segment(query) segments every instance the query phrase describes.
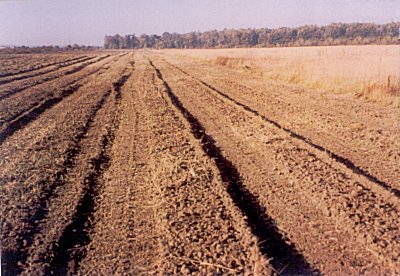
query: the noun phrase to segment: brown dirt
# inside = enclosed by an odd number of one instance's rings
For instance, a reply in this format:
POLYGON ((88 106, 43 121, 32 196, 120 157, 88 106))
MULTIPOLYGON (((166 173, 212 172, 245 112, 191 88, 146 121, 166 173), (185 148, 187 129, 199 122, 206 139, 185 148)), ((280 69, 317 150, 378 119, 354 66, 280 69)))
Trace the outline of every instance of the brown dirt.
POLYGON ((327 151, 337 155, 338 159, 343 159, 343 163, 365 175, 378 184, 400 195, 400 144, 399 140, 400 126, 400 109, 392 106, 384 107, 355 98, 350 94, 333 94, 318 90, 307 90, 302 87, 264 79, 263 77, 245 70, 233 70, 229 68, 217 66, 212 66, 207 63, 179 58, 170 59, 170 63, 180 64, 179 68, 232 98, 270 120, 278 123, 283 127, 299 135, 310 144, 323 147, 327 151))
POLYGON ((0 55, 1 64, 0 65, 0 79, 8 78, 25 73, 33 72, 70 61, 74 60, 77 58, 83 58, 83 55, 73 54, 24 54, 20 55, 0 55))
POLYGON ((90 60, 95 58, 95 56, 90 57, 84 56, 80 56, 72 58, 69 59, 56 62, 50 64, 36 69, 28 70, 30 71, 24 70, 22 70, 22 73, 15 74, 5 77, 1 77, 0 80, 0 84, 3 84, 17 81, 42 75, 55 71, 61 68, 65 67, 82 62, 90 60))
MULTIPOLYGON (((41 64, 36 60, 22 72, 10 71, 0 86, 0 93, 15 91, 0 101, 0 190, 2 270, 5 275, 92 274, 255 274, 394 274, 399 273, 399 148, 397 110, 382 108, 355 98, 344 98, 326 93, 296 93, 297 87, 269 82, 254 74, 169 55, 160 56, 154 52, 139 51, 132 53, 98 53, 68 61, 64 56, 51 56, 41 64)), ((12 59, 14 63, 29 61, 29 56, 12 59)))
MULTIPOLYGON (((1 98, 0 103, 0 121, 2 124, 0 128, 1 137, 0 143, 7 137, 11 135, 17 130, 38 116, 44 111, 53 105, 59 102, 64 98, 74 92, 83 84, 87 77, 102 70, 106 70, 108 65, 111 61, 111 57, 106 56, 102 56, 93 61, 83 63, 67 71, 51 73, 45 76, 40 76, 38 83, 26 86, 13 83, 7 86, 11 86, 11 92, 4 94, 5 97, 1 98)), ((29 82, 31 78, 27 80, 29 82)))

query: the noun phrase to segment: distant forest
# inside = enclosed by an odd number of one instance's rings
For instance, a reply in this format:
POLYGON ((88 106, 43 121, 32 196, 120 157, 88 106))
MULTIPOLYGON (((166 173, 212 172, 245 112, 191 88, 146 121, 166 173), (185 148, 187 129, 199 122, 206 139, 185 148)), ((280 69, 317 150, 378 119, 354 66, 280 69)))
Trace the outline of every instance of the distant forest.
POLYGON ((150 35, 144 34, 137 36, 133 34, 122 36, 118 34, 105 36, 104 43, 104 48, 109 49, 121 49, 154 48, 158 49, 169 48, 185 49, 202 48, 228 48, 251 47, 273 47, 296 46, 313 46, 346 45, 381 44, 400 44, 400 38, 399 34, 400 22, 395 22, 386 24, 360 23, 336 23, 325 26, 307 25, 295 28, 286 28, 288 27, 273 29, 266 28, 254 29, 225 29, 221 31, 192 32, 183 34, 166 32, 161 35, 150 35))
POLYGON ((68 45, 64 47, 56 46, 39 46, 35 47, 19 46, 9 46, 1 47, 0 45, 0 54, 30 54, 53 53, 61 52, 82 51, 90 51, 99 49, 101 47, 93 46, 88 46, 75 44, 73 45, 68 45))

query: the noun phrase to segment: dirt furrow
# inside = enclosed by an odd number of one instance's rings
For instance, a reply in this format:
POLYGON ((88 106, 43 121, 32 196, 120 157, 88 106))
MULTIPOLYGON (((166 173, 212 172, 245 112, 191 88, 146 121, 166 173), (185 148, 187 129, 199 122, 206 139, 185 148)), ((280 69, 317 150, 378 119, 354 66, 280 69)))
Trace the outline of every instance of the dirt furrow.
MULTIPOLYGON (((67 58, 60 61, 60 60, 48 63, 43 63, 43 61, 41 59, 37 62, 40 63, 36 66, 35 66, 32 68, 23 69, 17 72, 7 73, 0 73, 0 78, 3 78, 16 76, 20 74, 27 73, 35 71, 49 67, 67 62, 73 61, 79 59, 86 57, 84 56, 78 56, 80 57, 67 58)), ((21 59, 24 57, 14 57, 14 59, 21 59)), ((24 62, 18 62, 19 65, 23 63, 24 62)), ((8 61, 11 58, 7 58, 8 61)), ((55 57, 58 59, 60 59, 56 57, 58 56, 55 57)))
POLYGON ((71 74, 76 73, 88 66, 99 62, 111 56, 109 54, 104 56, 98 57, 94 60, 86 61, 82 63, 82 61, 68 65, 62 69, 66 69, 69 67, 77 64, 77 63, 81 63, 80 65, 76 66, 71 69, 66 70, 62 70, 58 72, 59 70, 52 71, 48 73, 50 75, 45 76, 39 75, 39 78, 35 79, 30 78, 21 80, 25 83, 11 83, 6 86, 2 88, 0 95, 0 101, 2 101, 13 96, 30 88, 32 88, 38 85, 47 83, 48 82, 71 74), (51 74, 55 72, 57 74, 51 74))
POLYGON ((73 59, 62 62, 56 63, 55 65, 49 66, 50 68, 44 67, 47 69, 43 70, 36 70, 28 74, 16 75, 11 76, 13 77, 0 79, 0 85, 3 85, 8 83, 26 79, 35 77, 54 72, 65 67, 88 61, 96 58, 96 56, 89 57, 83 56, 84 57, 73 58, 73 59))
MULTIPOLYGON (((90 206, 83 203, 91 204, 89 202, 91 194, 96 190, 95 171, 85 178, 84 184, 88 186, 79 187, 75 187, 74 193, 75 197, 70 194, 66 193, 69 197, 61 194, 68 191, 68 180, 71 176, 71 172, 75 169, 76 165, 80 165, 79 169, 85 173, 88 167, 81 163, 79 164, 79 159, 88 144, 84 143, 89 132, 100 109, 104 107, 109 98, 111 91, 107 90, 96 104, 82 130, 77 136, 76 141, 66 152, 67 160, 62 170, 57 173, 57 177, 51 187, 47 192, 46 198, 41 199, 40 206, 43 206, 29 219, 35 222, 35 229, 26 236, 24 246, 28 248, 24 259, 20 261, 21 265, 20 268, 24 268, 24 272, 29 274, 36 273, 48 273, 49 264, 52 257, 59 259, 63 262, 58 251, 54 253, 55 243, 58 239, 53 236, 63 233, 73 242, 74 238, 83 236, 80 232, 73 237, 70 235, 72 230, 76 232, 81 230, 75 226, 81 226, 81 220, 74 218, 71 224, 68 224, 69 214, 73 213, 74 208, 73 204, 76 203, 76 199, 82 194, 84 195, 79 200, 77 212, 83 209, 90 212, 90 206), (66 205, 71 206, 66 210, 52 211, 56 208, 62 208, 66 205), (60 216, 65 223, 59 224, 60 216), (68 226, 66 230, 62 230, 67 224, 68 226), (58 202, 55 205, 54 201, 58 202), (70 212, 65 214, 66 211, 70 212)), ((98 169, 99 157, 85 160, 94 170, 98 169)), ((61 243, 57 245, 57 249, 64 246, 68 242, 63 238, 64 234, 60 239, 61 243)), ((79 178, 75 176, 75 186, 79 185, 79 178)), ((92 145, 91 149, 93 153, 97 153, 92 145)), ((62 256, 67 258, 67 255, 62 256)))
POLYGON ((111 165, 104 178, 104 187, 100 196, 101 200, 95 213, 95 226, 85 259, 81 263, 81 274, 145 274, 149 273, 164 274, 224 274, 270 272, 240 214, 231 201, 217 170, 188 131, 190 126, 180 114, 178 110, 174 111, 161 81, 157 79, 155 72, 144 59, 139 57, 134 75, 126 84, 122 92, 122 104, 123 110, 121 122, 112 151, 111 165))
POLYGON ((279 122, 281 126, 294 132, 305 138, 313 144, 321 146, 326 149, 350 168, 363 174, 372 181, 391 190, 396 194, 400 195, 400 145, 399 140, 400 126, 398 118, 400 118, 400 109, 391 106, 383 107, 354 97, 348 94, 338 95, 323 91, 307 90, 298 85, 290 85, 265 79, 257 73, 235 70, 231 68, 215 66, 192 60, 185 62, 180 59, 167 58, 172 62, 177 63, 187 72, 226 94, 260 114, 274 121, 279 122))
MULTIPOLYGON (((76 76, 68 78, 69 77, 63 77, 57 78, 53 81, 56 82, 51 86, 59 88, 62 92, 62 89, 67 89, 71 86, 75 85, 80 81, 90 76, 99 72, 100 71, 108 69, 110 64, 119 58, 113 58, 115 59, 98 64, 101 66, 91 66, 87 71, 83 72, 85 74, 80 74, 76 76)), ((44 91, 42 90, 50 87, 47 85, 42 85, 36 90, 28 90, 23 92, 29 95, 12 95, 15 96, 21 96, 22 99, 24 99, 35 93, 40 93, 36 96, 35 101, 26 103, 25 108, 21 110, 18 110, 19 112, 14 111, 13 115, 9 117, 3 116, 8 119, 2 121, 8 122, 12 121, 16 119, 28 111, 33 106, 37 105, 41 102, 36 99, 41 100, 48 95, 49 91, 44 91)), ((3 102, 11 105, 17 100, 11 99, 9 101, 3 102)))
POLYGON ((0 61, 0 92, 23 89, 0 100, 0 234, 2 275, 127 275, 157 274, 208 275, 331 275, 398 274, 400 258, 400 187, 396 177, 399 147, 395 112, 389 107, 380 108, 349 96, 302 90, 297 86, 267 80, 251 68, 239 70, 188 58, 170 52, 146 51, 129 52, 100 52, 87 55, 21 55, 0 61))
POLYGON ((323 145, 317 144, 311 139, 300 134, 293 130, 283 126, 281 123, 261 114, 259 111, 255 110, 239 101, 208 83, 194 76, 183 70, 183 69, 164 60, 166 62, 172 66, 186 75, 191 77, 215 92, 249 112, 259 117, 278 128, 283 130, 288 133, 293 137, 301 141, 306 143, 312 147, 320 151, 329 155, 329 157, 342 164, 355 173, 365 177, 372 182, 387 190, 400 199, 400 189, 397 188, 396 185, 391 185, 371 174, 367 171, 361 167, 357 166, 353 161, 330 150, 323 145))
MULTIPOLYGON (((96 151, 91 152, 93 145, 86 148, 81 145, 82 141, 86 139, 94 118, 105 103, 109 101, 110 90, 112 86, 112 79, 117 77, 121 72, 118 68, 125 65, 127 61, 123 59, 113 66, 106 76, 94 75, 92 81, 82 87, 75 93, 65 99, 46 112, 33 123, 10 138, 0 147, 3 162, 2 181, 1 187, 3 200, 6 204, 2 208, 1 230, 4 256, 3 260, 5 269, 19 270, 24 264, 22 259, 30 259, 42 254, 47 257, 52 254, 50 249, 54 247, 53 243, 43 243, 55 237, 61 226, 56 223, 52 225, 46 223, 69 218, 73 210, 66 209, 67 215, 63 216, 57 216, 57 211, 61 211, 61 204, 54 205, 51 203, 63 198, 63 192, 68 190, 66 183, 66 178, 74 167, 77 157, 81 155, 82 148, 94 155, 96 151), (48 246, 45 250, 46 254, 40 251, 42 247, 38 245, 48 246), (23 140, 23 146, 17 145, 23 140), (22 187, 17 183, 23 183, 22 187), (26 138, 33 135, 36 137, 26 138), (47 126, 43 130, 43 125, 47 126)), ((80 187, 69 181, 70 188, 75 189, 71 196, 76 196, 80 187)), ((90 163, 86 161, 81 161, 82 170, 90 163)), ((98 131, 102 131, 102 122, 98 122, 98 131)), ((65 204, 74 204, 67 200, 65 204)), ((86 160, 94 160, 92 157, 86 160)))
MULTIPOLYGON (((96 104, 94 109, 92 110, 88 120, 79 133, 74 138, 74 142, 65 153, 65 162, 61 166, 62 170, 54 172, 54 181, 46 187, 40 188, 45 195, 36 202, 32 202, 30 208, 32 210, 26 225, 23 225, 23 228, 27 228, 27 230, 20 229, 20 233, 15 233, 22 241, 22 245, 18 246, 24 248, 32 243, 33 235, 37 232, 39 223, 46 215, 49 209, 48 203, 48 198, 52 198, 54 196, 53 189, 62 184, 66 173, 72 165, 73 158, 79 151, 78 145, 81 139, 86 135, 89 122, 93 120, 92 118, 96 113, 97 111, 102 105, 109 95, 109 90, 102 98, 98 104, 96 104)), ((22 264, 26 258, 27 252, 17 250, 17 252, 6 252, 3 254, 6 263, 5 270, 10 269, 21 269, 16 267, 17 263, 22 264)), ((17 229, 18 225, 16 225, 17 229)))
POLYGON ((244 186, 257 197, 268 213, 276 222, 280 231, 290 239, 311 264, 323 272, 359 273, 369 271, 395 271, 398 258, 398 199, 392 195, 376 189, 374 183, 362 176, 356 174, 324 153, 316 152, 314 148, 295 138, 286 131, 245 110, 216 92, 160 60, 156 59, 156 65, 160 70, 174 93, 189 112, 194 115, 215 140, 225 157, 232 162, 242 176, 244 186), (339 260, 333 264, 332 259, 339 260))
POLYGON ((112 60, 100 66, 95 67, 82 74, 66 79, 57 80, 54 85, 56 90, 54 90, 47 86, 41 87, 34 91, 29 91, 18 100, 20 101, 15 100, 12 102, 1 102, 1 105, 4 106, 2 124, 0 128, 0 144, 4 142, 5 139, 37 118, 42 113, 46 110, 59 102, 64 98, 75 92, 89 77, 107 69, 112 60), (9 108, 11 112, 7 113, 7 108, 9 108))
POLYGON ((43 92, 32 98, 33 90, 28 96, 28 101, 30 101, 23 106, 22 105, 20 110, 14 108, 14 113, 8 118, 3 120, 4 124, 0 128, 0 144, 9 136, 37 118, 39 115, 59 102, 64 98, 70 95, 82 86, 89 77, 99 73, 103 73, 108 69, 110 64, 116 60, 116 59, 109 61, 96 68, 76 77, 69 79, 64 84, 64 82, 58 87, 56 91, 46 90, 48 91, 34 91, 35 93, 43 92), (51 95, 47 94, 52 91, 51 95))
POLYGON ((174 94, 169 86, 165 81, 160 70, 155 67, 151 61, 149 61, 157 73, 157 76, 162 80, 167 92, 173 103, 180 111, 190 123, 192 131, 196 139, 199 139, 204 150, 210 158, 215 159, 216 164, 221 173, 222 180, 228 184, 227 189, 235 204, 243 213, 247 218, 253 234, 258 238, 259 242, 265 243, 261 248, 261 250, 271 262, 274 270, 279 272, 285 270, 286 273, 295 273, 308 274, 313 271, 310 266, 294 247, 286 243, 282 235, 275 226, 275 222, 271 219, 265 211, 265 207, 260 204, 256 196, 249 191, 243 184, 240 174, 234 165, 222 155, 221 150, 216 144, 213 138, 207 134, 205 129, 197 119, 184 107, 180 101, 174 94))
POLYGON ((18 130, 23 128, 31 122, 35 120, 41 114, 59 102, 64 98, 70 95, 78 90, 81 85, 76 84, 62 90, 59 96, 53 98, 47 99, 38 104, 34 107, 26 111, 21 112, 20 114, 5 124, 3 129, 0 133, 0 144, 4 142, 5 139, 14 134, 18 130))
MULTIPOLYGON (((49 214, 43 221, 40 234, 36 235, 35 242, 41 246, 34 245, 30 250, 30 256, 27 262, 27 268, 23 273, 28 274, 36 273, 75 274, 84 253, 83 247, 90 242, 88 233, 92 226, 92 213, 96 205, 96 201, 102 185, 101 178, 104 171, 108 168, 110 159, 109 151, 114 139, 118 124, 119 101, 115 99, 118 92, 119 86, 114 86, 112 93, 114 97, 110 98, 108 93, 101 106, 89 123, 87 132, 79 144, 80 151, 71 159, 75 161, 63 180, 64 186, 58 197, 51 202, 51 206, 57 206, 61 210, 49 214), (47 234, 56 226, 57 231, 53 231, 51 235, 47 234)), ((127 79, 129 73, 120 78, 116 83, 123 85, 123 79, 127 79)))

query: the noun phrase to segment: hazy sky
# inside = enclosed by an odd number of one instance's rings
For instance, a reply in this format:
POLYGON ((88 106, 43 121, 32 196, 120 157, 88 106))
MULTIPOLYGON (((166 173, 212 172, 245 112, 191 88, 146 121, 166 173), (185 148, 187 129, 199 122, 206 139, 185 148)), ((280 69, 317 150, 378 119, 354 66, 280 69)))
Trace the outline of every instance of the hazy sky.
POLYGON ((132 34, 153 33, 202 31, 215 29, 234 28, 296 26, 308 24, 328 24, 334 22, 368 22, 385 23, 393 21, 400 21, 400 0, 246 0, 107 0, 0 0, 0 45, 63 45, 75 43, 90 45, 102 45, 104 34, 132 34))

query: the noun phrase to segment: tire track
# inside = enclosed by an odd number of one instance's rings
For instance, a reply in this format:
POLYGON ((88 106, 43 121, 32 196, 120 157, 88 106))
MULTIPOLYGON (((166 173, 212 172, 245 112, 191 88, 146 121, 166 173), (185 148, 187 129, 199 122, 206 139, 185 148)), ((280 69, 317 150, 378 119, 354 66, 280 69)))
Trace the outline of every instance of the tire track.
POLYGON ((349 169, 354 173, 361 176, 378 185, 392 194, 398 198, 400 198, 400 190, 393 187, 389 184, 385 182, 370 174, 370 173, 354 164, 351 160, 333 152, 326 148, 313 142, 308 138, 289 129, 283 126, 278 122, 267 117, 261 114, 257 111, 242 103, 238 101, 221 91, 217 89, 211 85, 195 77, 186 72, 182 69, 177 66, 170 63, 163 59, 164 62, 178 70, 184 74, 197 81, 219 95, 245 110, 260 118, 266 122, 271 124, 277 128, 282 130, 289 134, 290 136, 307 144, 313 148, 321 152, 327 154, 331 158, 337 162, 343 165, 349 169))
POLYGON ((50 267, 51 273, 62 274, 75 274, 79 268, 79 264, 85 253, 80 250, 78 251, 74 250, 77 246, 82 247, 90 243, 89 229, 92 229, 94 226, 92 222, 93 214, 97 205, 96 200, 101 189, 103 173, 107 170, 110 165, 111 156, 110 152, 115 138, 115 134, 119 126, 119 117, 118 112, 121 99, 121 89, 132 73, 130 72, 121 76, 117 81, 112 84, 113 88, 113 93, 115 97, 115 104, 113 112, 113 120, 111 125, 107 127, 106 133, 102 137, 100 145, 101 150, 97 156, 90 161, 93 166, 93 171, 88 174, 85 178, 86 187, 84 187, 84 192, 82 197, 78 204, 71 224, 67 226, 58 243, 58 247, 54 253, 54 257, 50 267))
POLYGON ((79 202, 71 224, 67 226, 58 243, 58 247, 54 255, 54 259, 50 266, 50 270, 54 273, 62 275, 69 273, 75 274, 79 266, 79 262, 83 256, 83 251, 73 251, 77 246, 81 247, 87 245, 90 241, 89 233, 88 229, 92 228, 91 218, 96 206, 96 200, 101 189, 101 178, 104 172, 109 166, 110 162, 109 149, 111 146, 115 136, 115 128, 109 128, 106 135, 103 136, 101 143, 101 150, 99 155, 90 161, 94 168, 93 172, 86 176, 85 181, 86 185, 83 196, 79 202), (70 267, 69 263, 73 260, 76 263, 74 267, 70 267), (73 268, 73 272, 68 270, 73 268))
POLYGON ((262 272, 266 275, 270 274, 271 268, 257 246, 256 241, 240 212, 234 205, 225 188, 214 162, 205 154, 191 132, 188 122, 173 105, 169 99, 162 83, 157 77, 154 70, 145 59, 139 56, 135 76, 128 81, 124 88, 120 128, 113 146, 111 167, 104 175, 105 180, 100 201, 95 214, 95 228, 85 258, 82 262, 78 274, 168 274, 182 274, 219 275, 224 273, 241 274, 262 272))
MULTIPOLYGON (((60 165, 58 170, 54 174, 54 179, 50 185, 46 184, 44 179, 43 183, 38 185, 44 187, 42 192, 45 196, 39 199, 34 208, 35 212, 29 216, 29 220, 25 224, 25 231, 19 234, 20 239, 19 248, 16 253, 14 250, 11 252, 5 252, 5 257, 3 262, 7 271, 15 272, 14 274, 18 274, 23 272, 22 265, 26 263, 29 255, 33 253, 26 249, 35 247, 37 236, 39 236, 39 241, 43 230, 41 225, 47 217, 51 209, 51 199, 59 197, 59 188, 65 185, 71 170, 77 166, 78 158, 84 148, 83 142, 89 134, 89 132, 94 126, 98 114, 109 100, 111 95, 117 93, 111 87, 103 92, 101 97, 92 107, 84 124, 78 128, 78 132, 71 138, 72 142, 64 153, 64 162, 60 165)), ((101 153, 97 156, 87 161, 96 169, 89 173, 85 180, 86 189, 90 189, 84 192, 91 194, 90 190, 96 178, 96 174, 97 168, 103 169, 103 158, 101 153)), ((100 146, 108 142, 110 126, 101 138, 100 146)), ((116 83, 123 83, 119 81, 116 83)), ((118 89, 119 86, 114 87, 118 89)), ((86 195, 85 202, 87 197, 86 195)))
MULTIPOLYGON (((35 71, 49 67, 59 64, 72 61, 86 57, 87 56, 82 56, 80 57, 69 59, 62 61, 58 61, 51 63, 43 65, 36 66, 35 68, 25 69, 15 73, 8 73, 0 74, 0 78, 10 77, 11 76, 15 76, 21 74, 35 71)), ((13 57, 16 58, 18 57, 13 57)))
POLYGON ((235 204, 243 213, 247 217, 249 225, 254 235, 258 238, 260 250, 267 258, 272 258, 271 263, 275 271, 279 274, 283 272, 291 274, 294 273, 307 273, 316 272, 294 246, 287 244, 282 235, 276 227, 274 221, 266 215, 265 207, 261 205, 256 196, 251 193, 247 188, 243 186, 240 174, 233 164, 223 156, 214 139, 206 133, 206 131, 199 121, 187 110, 173 92, 168 84, 164 79, 159 69, 149 60, 150 64, 154 69, 158 77, 163 83, 169 97, 174 105, 183 115, 188 121, 191 126, 193 135, 201 141, 201 145, 204 151, 210 158, 214 159, 224 182, 228 183, 227 190, 235 204))
POLYGON ((74 59, 61 63, 54 68, 49 69, 44 71, 32 73, 32 74, 14 77, 14 78, 4 80, 0 80, 0 85, 1 85, 13 82, 30 78, 50 73, 55 72, 63 68, 74 65, 79 63, 88 61, 97 58, 94 56, 92 57, 82 57, 74 59))
MULTIPOLYGON (((78 82, 95 74, 100 71, 109 69, 109 65, 113 62, 116 62, 119 58, 123 56, 124 55, 120 55, 118 56, 112 60, 106 62, 101 66, 97 68, 71 79, 64 84, 59 88, 62 92, 63 89, 68 89, 68 87, 76 85, 78 82)), ((0 120, 2 124, 10 123, 10 122, 15 120, 22 116, 31 110, 31 109, 36 107, 41 104, 44 100, 43 98, 39 100, 38 100, 25 104, 25 109, 22 110, 4 120, 0 120)), ((55 95, 57 94, 52 92, 51 90, 47 90, 42 93, 39 95, 43 95, 45 93, 55 95)), ((57 78, 60 79, 62 78, 57 78)), ((12 96, 15 94, 11 95, 12 96)))
MULTIPOLYGON (((80 82, 93 75, 100 71, 104 71, 109 69, 108 65, 113 62, 113 61, 109 61, 100 67, 93 70, 79 77, 74 79, 68 83, 58 92, 53 94, 48 98, 43 99, 38 101, 34 101, 26 105, 26 108, 15 114, 2 122, 2 127, 0 127, 0 145, 9 137, 13 135, 17 131, 21 129, 36 119, 39 115, 59 102, 66 97, 72 94, 78 90, 81 85, 80 82)), ((119 55, 114 61, 115 61, 124 55, 119 55)), ((103 74, 104 72, 99 73, 103 74)))
POLYGON ((28 110, 24 110, 5 121, 6 127, 3 131, 0 132, 0 145, 9 137, 13 135, 17 131, 21 129, 30 123, 35 120, 44 112, 63 100, 65 98, 71 95, 77 91, 81 86, 80 81, 93 75, 97 73, 101 70, 104 70, 104 66, 102 66, 93 71, 86 75, 82 76, 75 80, 65 88, 61 90, 60 94, 52 98, 46 99, 38 103, 31 107, 28 110))
MULTIPOLYGON (((43 191, 43 194, 46 194, 46 197, 42 198, 35 209, 38 210, 30 218, 26 228, 35 229, 27 233, 22 233, 21 235, 26 242, 24 246, 20 245, 20 248, 22 248, 30 245, 34 236, 38 230, 39 221, 45 218, 48 212, 48 204, 49 198, 55 197, 54 191, 55 187, 63 185, 63 180, 68 172, 68 170, 74 166, 74 160, 81 149, 79 145, 82 140, 87 134, 90 127, 93 122, 96 115, 110 95, 112 91, 107 90, 96 104, 91 111, 87 120, 78 133, 72 138, 73 142, 71 146, 65 153, 65 161, 60 171, 56 172, 56 178, 53 184, 43 191)), ((6 271, 16 271, 16 274, 20 274, 22 271, 18 264, 19 263, 25 263, 27 256, 27 252, 21 252, 20 249, 18 255, 13 252, 3 252, 4 263, 6 271)))
POLYGON ((379 270, 396 271, 395 266, 398 259, 398 235, 396 231, 398 218, 398 200, 389 192, 370 182, 362 176, 355 174, 344 166, 305 144, 303 146, 289 134, 238 107, 194 79, 184 75, 156 59, 158 65, 181 101, 198 119, 215 139, 222 150, 241 172, 246 186, 259 197, 260 202, 269 209, 269 215, 277 221, 279 228, 314 265, 323 271, 331 273, 342 269, 350 271, 354 268, 362 272, 369 265, 379 270), (333 265, 329 256, 339 261, 333 265), (329 247, 330 239, 337 241, 329 247), (305 225, 312 225, 309 232, 305 225), (325 233, 332 233, 325 237, 325 233))
MULTIPOLYGON (((121 100, 121 91, 124 84, 125 84, 132 74, 132 72, 128 72, 127 74, 123 74, 120 79, 112 84, 113 86, 115 98, 116 102, 119 104, 121 100)), ((130 63, 131 66, 134 67, 134 63, 130 63)))
MULTIPOLYGON (((16 248, 26 248, 32 241, 33 236, 39 231, 38 227, 42 219, 47 215, 48 211, 49 198, 55 197, 54 188, 61 185, 69 169, 73 167, 72 163, 75 157, 81 149, 77 145, 85 138, 89 128, 88 126, 109 96, 111 89, 108 89, 97 103, 93 99, 93 104, 87 112, 87 116, 81 124, 77 127, 70 140, 71 142, 62 154, 63 163, 56 166, 52 176, 44 177, 36 185, 41 188, 41 196, 32 202, 31 211, 25 208, 28 213, 27 217, 23 221, 20 226, 11 228, 16 236, 15 242, 19 244, 16 248)), ((84 83, 80 84, 75 80, 74 86, 68 87, 61 96, 54 99, 47 100, 22 118, 26 119, 21 123, 25 125, 35 120, 40 115, 76 92, 84 83)), ((18 262, 23 263, 22 260, 26 259, 26 252, 17 254, 11 248, 11 252, 7 252, 3 262, 8 265, 5 265, 5 269, 11 269, 11 271, 15 271, 19 269, 18 262)), ((99 67, 88 75, 79 78, 82 79, 98 72, 103 67, 99 67)), ((8 238, 9 233, 2 232, 3 238, 8 238)), ((36 169, 32 166, 31 170, 36 169)), ((89 109, 89 106, 84 107, 89 109)), ((2 182, 5 184, 8 182, 2 182)))
POLYGON ((44 112, 48 109, 52 107, 66 97, 74 93, 79 89, 81 85, 73 85, 61 91, 60 96, 46 100, 37 106, 31 109, 27 113, 26 111, 16 119, 9 123, 6 129, 0 133, 0 145, 10 136, 20 129, 21 129, 30 123, 35 120, 44 112))
POLYGON ((28 89, 55 79, 81 71, 83 69, 88 66, 99 62, 109 57, 110 57, 110 55, 106 55, 96 59, 95 61, 89 61, 82 64, 65 72, 61 75, 54 75, 45 77, 38 80, 32 84, 28 84, 20 87, 9 89, 11 90, 2 91, 1 95, 0 96, 0 101, 1 101, 17 94, 28 89))

